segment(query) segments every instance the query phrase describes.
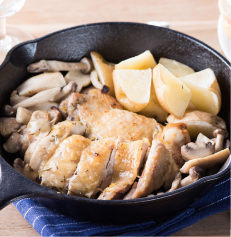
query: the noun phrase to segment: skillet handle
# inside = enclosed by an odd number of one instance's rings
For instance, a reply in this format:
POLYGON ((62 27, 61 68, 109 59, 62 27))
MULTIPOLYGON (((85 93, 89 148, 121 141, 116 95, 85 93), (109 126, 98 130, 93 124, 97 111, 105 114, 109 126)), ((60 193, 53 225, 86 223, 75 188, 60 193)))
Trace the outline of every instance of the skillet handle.
POLYGON ((0 156, 0 210, 12 202, 25 198, 34 197, 38 196, 39 197, 46 197, 50 195, 48 194, 52 194, 51 190, 45 188, 39 185, 28 179, 19 173, 12 167, 0 156))

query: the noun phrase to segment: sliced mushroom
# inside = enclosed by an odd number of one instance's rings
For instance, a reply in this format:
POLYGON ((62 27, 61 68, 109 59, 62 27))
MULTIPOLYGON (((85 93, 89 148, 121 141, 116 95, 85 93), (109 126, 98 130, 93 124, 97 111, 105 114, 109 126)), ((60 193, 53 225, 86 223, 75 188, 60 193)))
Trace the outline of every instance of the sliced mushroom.
POLYGON ((60 72, 56 72, 54 73, 47 73, 38 75, 30 78, 21 84, 17 89, 19 95, 26 96, 32 96, 39 92, 43 91, 57 87, 62 87, 66 85, 66 82, 63 76, 60 72))
POLYGON ((186 178, 182 179, 179 186, 180 188, 188 185, 195 182, 199 179, 205 176, 205 172, 202 168, 197 166, 194 166, 189 169, 189 174, 186 178))
POLYGON ((10 105, 13 106, 29 98, 30 97, 22 96, 18 95, 18 94, 17 90, 15 90, 11 93, 10 100, 10 105))
POLYGON ((32 112, 27 109, 20 107, 17 108, 16 121, 19 123, 27 125, 29 122, 32 115, 32 112))
POLYGON ((74 82, 72 81, 70 82, 64 87, 62 89, 51 101, 60 102, 67 97, 70 93, 75 92, 77 88, 77 84, 74 82))
POLYGON ((206 143, 204 146, 199 146, 196 144, 191 142, 181 147, 181 154, 184 160, 187 161, 198 158, 200 158, 208 156, 214 153, 215 147, 211 142, 206 143))
POLYGON ((27 69, 27 71, 31 73, 35 73, 49 71, 54 71, 52 72, 59 71, 67 71, 80 70, 84 73, 90 73, 93 67, 91 60, 87 58, 83 58, 80 62, 65 62, 53 60, 40 60, 40 61, 29 65, 27 69))
POLYGON ((180 170, 180 172, 184 173, 188 173, 190 168, 194 166, 198 166, 204 169, 208 169, 218 164, 222 164, 223 163, 227 160, 230 155, 230 153, 229 149, 225 149, 213 154, 209 156, 202 158, 198 158, 191 160, 187 161, 180 170))
POLYGON ((15 169, 17 171, 23 175, 24 176, 31 180, 36 182, 39 183, 38 176, 38 172, 32 170, 30 166, 29 165, 24 163, 24 161, 23 161, 19 158, 18 158, 14 160, 13 166, 15 169))
POLYGON ((207 146, 205 145, 209 143, 209 142, 213 144, 211 145, 215 145, 215 142, 211 139, 210 139, 201 133, 199 133, 195 142, 195 144, 196 144, 201 147, 207 146))
POLYGON ((54 125, 57 123, 62 121, 62 115, 60 111, 57 107, 53 106, 52 106, 50 111, 48 111, 48 112, 51 117, 51 124, 54 125))
POLYGON ((215 153, 216 152, 218 152, 222 150, 223 149, 223 145, 224 139, 228 137, 229 133, 228 134, 227 130, 223 129, 216 129, 215 131, 214 129, 213 136, 216 137, 215 153))
POLYGON ((5 117, 15 117, 16 113, 16 109, 9 105, 4 105, 1 111, 1 114, 5 117))
POLYGON ((99 81, 98 76, 96 70, 93 70, 90 75, 91 81, 94 87, 101 90, 102 93, 105 94, 109 92, 110 88, 108 86, 104 85, 99 81))
POLYGON ((13 132, 17 132, 20 128, 23 125, 21 124, 16 121, 16 118, 11 117, 7 118, 6 117, 2 117, 1 119, 0 117, 0 133, 3 137, 8 138, 13 132))
POLYGON ((34 112, 40 110, 48 111, 51 110, 52 107, 55 106, 53 107, 58 107, 58 103, 54 102, 46 101, 48 102, 46 102, 32 106, 27 108, 29 110, 32 112, 34 112))
POLYGON ((14 132, 3 145, 4 150, 8 152, 9 153, 15 153, 19 151, 21 147, 20 140, 20 134, 16 132, 14 132))
POLYGON ((40 92, 26 100, 21 102, 18 104, 14 105, 13 109, 14 108, 22 107, 26 108, 43 103, 48 101, 55 97, 61 90, 60 86, 55 88, 51 89, 40 92))
POLYGON ((77 92, 79 93, 82 89, 82 88, 90 85, 91 83, 90 75, 88 74, 84 74, 80 71, 70 71, 66 74, 65 79, 67 83, 70 83, 72 81, 76 83, 77 85, 76 93, 77 92))

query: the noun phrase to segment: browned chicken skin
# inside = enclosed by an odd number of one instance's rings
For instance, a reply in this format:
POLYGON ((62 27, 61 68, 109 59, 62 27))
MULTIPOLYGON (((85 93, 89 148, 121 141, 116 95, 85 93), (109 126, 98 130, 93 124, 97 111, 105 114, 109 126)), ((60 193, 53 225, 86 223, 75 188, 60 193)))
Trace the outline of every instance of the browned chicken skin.
POLYGON ((102 94, 100 90, 94 89, 89 91, 86 95, 74 93, 67 99, 60 104, 59 109, 68 113, 68 119, 73 120, 79 120, 83 122, 88 127, 87 132, 87 136, 92 139, 103 139, 111 137, 122 137, 129 140, 134 141, 139 140, 144 138, 148 138, 151 143, 154 133, 159 133, 163 127, 153 119, 143 116, 124 110, 122 110, 122 106, 117 102, 115 98, 105 94, 102 94), (73 107, 76 106, 76 109, 73 107))
POLYGON ((42 180, 41 185, 51 188, 55 187, 56 188, 65 192, 65 188, 66 188, 70 178, 72 177, 76 169, 81 157, 82 152, 86 147, 90 145, 91 141, 83 136, 77 135, 72 135, 61 142, 55 153, 52 157, 46 164, 44 168, 40 173, 42 180))
POLYGON ((106 177, 107 175, 107 165, 111 156, 111 154, 114 148, 115 142, 109 139, 105 139, 98 141, 94 141, 83 151, 78 165, 73 177, 70 180, 68 190, 68 195, 73 195, 89 197, 94 197, 99 191, 100 186, 106 177))
POLYGON ((140 141, 128 142, 122 142, 117 144, 117 147, 115 157, 114 170, 112 179, 111 183, 109 187, 105 189, 98 199, 106 200, 121 199, 129 189, 138 175, 139 175, 139 171, 142 165, 145 154, 149 144, 145 141, 139 140, 140 141))
POLYGON ((180 170, 172 157, 171 152, 167 149, 163 143, 157 140, 154 140, 147 159, 144 169, 138 183, 134 184, 130 192, 126 195, 124 199, 133 199, 147 196, 147 195, 163 186, 166 190, 170 188, 176 173, 180 170))

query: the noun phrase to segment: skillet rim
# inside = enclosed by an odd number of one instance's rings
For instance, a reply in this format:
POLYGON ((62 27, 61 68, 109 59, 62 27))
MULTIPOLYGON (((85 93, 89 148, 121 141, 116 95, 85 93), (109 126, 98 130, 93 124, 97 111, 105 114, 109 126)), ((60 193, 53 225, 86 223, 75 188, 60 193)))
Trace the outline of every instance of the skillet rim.
MULTIPOLYGON (((159 200, 167 198, 172 196, 179 195, 182 193, 192 189, 200 185, 221 179, 230 172, 230 165, 231 161, 229 159, 229 162, 224 170, 216 174, 199 179, 198 181, 189 185, 171 192, 156 196, 139 198, 138 199, 122 200, 101 200, 75 196, 70 196, 66 194, 58 194, 56 191, 49 189, 51 192, 51 194, 47 194, 47 198, 62 198, 66 199, 66 198, 77 201, 88 202, 99 204, 105 204, 112 205, 110 204, 126 205, 141 204, 145 202, 151 202, 155 200, 159 200)), ((142 27, 158 28, 162 30, 172 32, 181 36, 188 39, 198 45, 203 47, 212 53, 217 57, 221 59, 231 70, 231 63, 222 55, 214 49, 208 45, 201 41, 193 37, 183 33, 171 29, 150 25, 144 23, 128 22, 100 22, 98 23, 94 23, 79 25, 67 28, 57 31, 51 33, 35 39, 21 43, 15 46, 7 53, 6 57, 0 67, 0 72, 5 66, 9 61, 10 63, 11 55, 14 51, 22 46, 32 43, 36 43, 42 40, 61 33, 72 30, 80 28, 91 27, 103 25, 136 25, 142 27)), ((19 173, 1 156, 0 156, 12 170, 28 180, 35 185, 37 185, 43 189, 44 189, 44 193, 41 193, 41 196, 33 195, 33 197, 45 197, 45 192, 49 188, 47 188, 35 183, 19 173)), ((27 193, 26 195, 21 195, 9 201, 14 201, 30 197, 27 193)), ((210 183, 208 190, 212 185, 210 183)), ((202 195, 203 193, 199 194, 202 195)))

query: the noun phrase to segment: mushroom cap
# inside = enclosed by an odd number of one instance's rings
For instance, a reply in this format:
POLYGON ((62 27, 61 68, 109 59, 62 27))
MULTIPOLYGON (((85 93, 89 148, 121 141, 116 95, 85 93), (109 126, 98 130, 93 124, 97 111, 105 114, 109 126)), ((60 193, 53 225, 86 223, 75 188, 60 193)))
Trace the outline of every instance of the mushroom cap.
POLYGON ((210 142, 205 143, 204 146, 199 146, 196 144, 191 142, 181 147, 181 154, 184 160, 187 161, 194 159, 199 158, 205 157, 213 154, 215 150, 215 145, 210 142))
POLYGON ((3 116, 8 117, 15 117, 16 115, 16 109, 15 109, 11 106, 6 104, 6 105, 3 106, 1 112, 3 116))
POLYGON ((84 69, 80 71, 85 74, 90 73, 93 68, 93 65, 91 59, 84 57, 86 58, 81 59, 81 61, 79 62, 84 63, 87 65, 87 69, 84 69))
POLYGON ((193 166, 193 167, 189 169, 189 174, 193 181, 195 181, 205 176, 205 171, 203 169, 198 166, 193 166))
POLYGON ((213 136, 216 137, 217 137, 218 134, 223 135, 226 139, 229 135, 229 134, 227 130, 223 129, 222 129, 218 128, 220 129, 215 129, 213 132, 213 136))

